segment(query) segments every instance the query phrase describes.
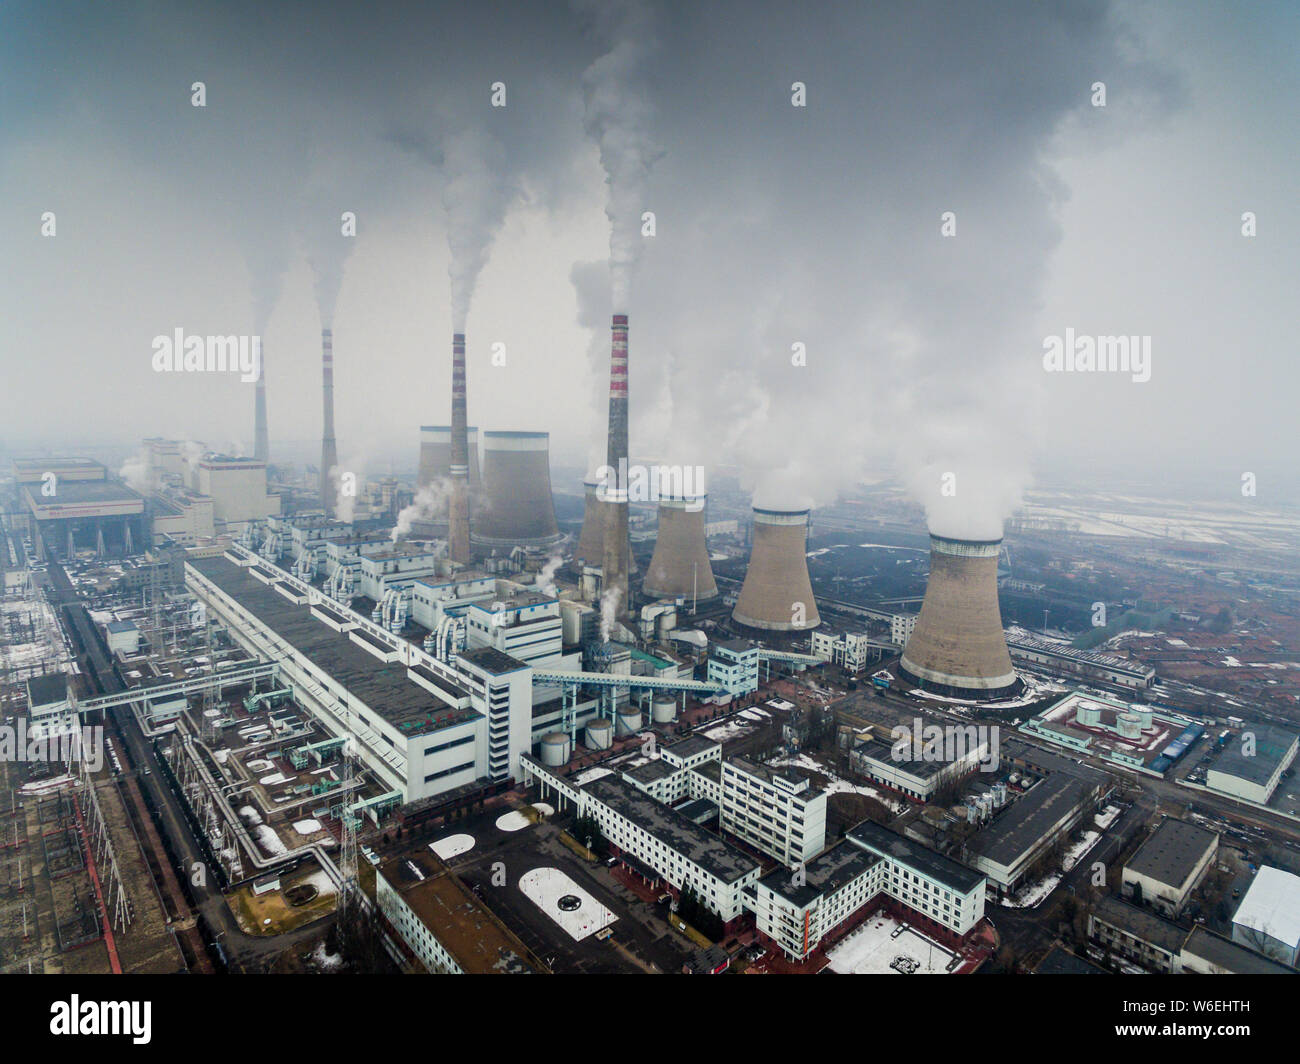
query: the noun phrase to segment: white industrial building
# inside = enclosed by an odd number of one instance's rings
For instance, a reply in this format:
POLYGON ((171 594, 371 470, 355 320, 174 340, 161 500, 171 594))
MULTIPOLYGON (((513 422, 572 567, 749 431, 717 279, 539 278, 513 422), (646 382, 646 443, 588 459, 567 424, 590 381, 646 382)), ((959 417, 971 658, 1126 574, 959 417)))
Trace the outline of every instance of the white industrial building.
POLYGON ((1260 868, 1243 898, 1233 919, 1232 940, 1294 968, 1300 964, 1300 876, 1265 864, 1260 868))
POLYGON ((944 784, 975 770, 988 755, 988 740, 985 733, 973 726, 968 726, 969 739, 960 751, 954 749, 952 758, 941 753, 934 757, 904 759, 895 755, 895 744, 869 735, 860 736, 850 754, 850 763, 855 770, 872 780, 918 801, 929 801, 944 784))
POLYGON ((1206 775, 1206 786, 1212 790, 1261 805, 1267 804, 1281 780, 1283 774, 1295 761, 1300 735, 1269 725, 1253 724, 1244 727, 1238 740, 1229 743, 1210 766, 1206 775))
POLYGON ((811 651, 814 656, 823 661, 837 665, 849 672, 860 672, 871 659, 873 653, 870 643, 870 637, 865 633, 845 633, 839 634, 822 631, 814 631, 811 638, 811 651))
POLYGON ((950 941, 963 938, 983 920, 986 888, 983 875, 881 826, 867 822, 852 830, 845 840, 808 864, 798 875, 781 868, 760 879, 755 891, 754 912, 761 937, 778 947, 791 961, 800 962, 832 937, 840 937, 853 926, 854 918, 869 914, 880 902, 897 909, 908 922, 950 941))
POLYGON ((827 793, 820 788, 814 788, 808 778, 802 774, 755 763, 737 756, 723 762, 721 772, 721 828, 789 866, 810 861, 825 848, 827 793))
POLYGON ((757 690, 759 685, 760 652, 758 647, 743 639, 733 639, 714 643, 710 652, 707 669, 708 680, 723 687, 733 696, 743 695, 757 690))
POLYGON ((916 614, 904 614, 900 613, 891 615, 891 633, 890 638, 892 643, 905 647, 915 628, 918 619, 916 614))
POLYGON ((282 570, 267 565, 250 552, 236 547, 219 556, 190 559, 186 565, 187 588, 208 607, 210 617, 227 627, 233 639, 256 658, 280 663, 280 679, 294 695, 334 736, 354 732, 361 762, 404 803, 427 798, 479 780, 518 778, 520 758, 532 745, 531 667, 489 647, 465 652, 451 665, 437 660, 282 570))

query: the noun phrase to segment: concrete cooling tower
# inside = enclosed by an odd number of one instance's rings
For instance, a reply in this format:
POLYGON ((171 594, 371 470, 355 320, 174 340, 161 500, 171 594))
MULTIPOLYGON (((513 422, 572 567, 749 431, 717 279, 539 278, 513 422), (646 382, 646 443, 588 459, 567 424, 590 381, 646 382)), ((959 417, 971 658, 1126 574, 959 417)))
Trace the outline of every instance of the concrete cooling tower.
POLYGON ((1001 540, 970 541, 932 535, 929 578, 920 614, 898 666, 903 678, 926 690, 952 697, 989 700, 1016 693, 1022 686, 1011 664, 1002 625, 998 600, 997 569, 1001 540))
POLYGON ((555 516, 549 469, 549 434, 542 432, 484 432, 484 471, 482 503, 476 510, 472 535, 473 543, 490 548, 510 548, 514 546, 543 546, 556 542, 560 537, 555 516))
POLYGON ((809 509, 775 510, 755 507, 753 511, 753 530, 751 554, 747 571, 732 617, 738 624, 769 631, 797 631, 818 627, 820 621, 809 577, 806 558, 806 541, 809 509))
MULTIPOLYGON (((441 478, 450 479, 451 455, 451 426, 421 426, 417 487, 422 488, 441 478)), ((478 431, 477 427, 467 427, 467 439, 469 455, 469 486, 472 500, 480 491, 480 476, 478 431)))
POLYGON ((605 517, 601 500, 598 495, 599 483, 594 473, 584 480, 584 515, 579 539, 574 555, 575 565, 580 564, 598 567, 603 564, 605 517))
POLYGON ((656 598, 687 598, 710 599, 718 594, 710 563, 705 534, 705 496, 692 497, 661 497, 658 508, 658 532, 655 547, 643 585, 644 594, 656 598))

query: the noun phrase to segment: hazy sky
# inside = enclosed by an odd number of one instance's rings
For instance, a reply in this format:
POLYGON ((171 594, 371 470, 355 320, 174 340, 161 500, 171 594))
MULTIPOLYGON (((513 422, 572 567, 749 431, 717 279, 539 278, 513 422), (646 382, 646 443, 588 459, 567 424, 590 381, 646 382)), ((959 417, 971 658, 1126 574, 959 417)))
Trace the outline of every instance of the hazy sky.
POLYGON ((1260 474, 1260 502, 1294 486, 1296 370, 1300 9, 1292 4, 761 4, 651 3, 614 17, 560 4, 222 5, 187 13, 173 4, 7 4, 0 8, 0 221, 9 240, 0 261, 0 438, 6 446, 93 444, 163 434, 252 449, 253 388, 231 377, 152 371, 155 335, 264 333, 272 448, 320 436, 318 276, 339 274, 334 316, 338 452, 345 467, 398 450, 415 457, 418 424, 448 422, 452 314, 448 212, 453 211, 458 277, 469 277, 469 421, 483 429, 548 429, 554 458, 580 462, 603 451, 610 309, 631 314, 632 453, 674 462, 738 464, 764 494, 826 502, 862 476, 902 476, 947 530, 979 534, 1006 513, 1026 484, 1051 487, 1065 471, 1164 489, 1188 479, 1237 498, 1242 470, 1260 474), (1151 375, 1044 372, 1043 338, 1066 333, 1151 337, 1151 375), (610 308, 610 230, 639 199, 657 222, 631 268, 627 307, 610 308), (636 162, 605 184, 613 144, 636 162), (356 240, 334 239, 341 211, 356 212, 356 240), (1242 237, 1242 212, 1255 212, 1257 236, 1242 237), (791 106, 793 82, 805 83, 807 107, 791 106), (191 106, 193 82, 206 84, 206 107, 191 106), (506 107, 490 105, 494 82, 506 84, 506 107), (1106 107, 1091 106, 1094 82, 1106 83, 1106 107), (57 236, 41 235, 45 211, 56 214, 57 236), (939 494, 947 472, 956 473, 956 496, 939 494), (492 366, 492 343, 505 344, 505 366, 492 366), (946 211, 956 214, 955 236, 940 233, 946 211))

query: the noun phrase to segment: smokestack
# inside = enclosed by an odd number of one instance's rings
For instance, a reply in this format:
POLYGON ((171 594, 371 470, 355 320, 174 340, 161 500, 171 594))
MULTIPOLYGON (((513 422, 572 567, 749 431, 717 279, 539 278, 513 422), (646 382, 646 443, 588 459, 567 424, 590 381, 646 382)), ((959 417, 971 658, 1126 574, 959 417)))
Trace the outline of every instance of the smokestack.
POLYGON ((806 541, 809 509, 777 510, 754 507, 751 556, 744 580, 732 617, 738 624, 769 631, 797 631, 818 627, 820 621, 809 577, 806 558, 806 541))
POLYGON ((323 328, 322 334, 323 404, 323 427, 320 472, 320 494, 323 508, 329 517, 337 516, 337 497, 331 473, 338 464, 338 459, 334 425, 333 367, 332 332, 329 328, 323 328))
POLYGON ((580 535, 574 556, 575 565, 580 569, 582 564, 596 566, 603 564, 605 517, 602 503, 599 496, 599 481, 594 474, 584 480, 584 516, 580 535))
POLYGON ((549 468, 549 434, 544 432, 497 432, 484 432, 484 501, 477 511, 472 542, 490 548, 534 547, 548 545, 560 539, 554 509, 549 468))
POLYGON ((453 561, 467 565, 470 560, 469 497, 469 460, 466 394, 465 337, 457 332, 453 337, 452 385, 452 417, 450 447, 450 480, 448 528, 449 555, 453 561))
POLYGON ((601 495, 606 518, 602 570, 603 592, 616 592, 619 612, 626 613, 630 606, 629 591, 630 550, 628 524, 628 486, 625 481, 628 465, 628 315, 613 314, 612 328, 607 463, 609 467, 609 479, 604 485, 601 495))
POLYGON ((269 439, 267 415, 265 369, 266 367, 264 346, 259 343, 260 354, 259 363, 259 375, 255 385, 255 413, 254 456, 256 460, 269 463, 269 439))
POLYGON ((902 677, 925 690, 953 697, 988 700, 1015 693, 1022 687, 1010 660, 1001 621, 997 583, 997 565, 1002 540, 963 540, 931 535, 930 573, 921 611, 898 666, 902 677))
MULTIPOLYGON (((451 461, 451 426, 421 426, 417 482, 417 488, 423 488, 439 480, 449 480, 451 461)), ((477 427, 470 426, 466 429, 469 455, 469 482, 471 506, 481 490, 478 432, 477 427)), ((438 517, 445 520, 445 510, 438 517)))
POLYGON ((711 567, 706 542, 704 518, 706 496, 661 496, 658 509, 658 530, 655 548, 643 585, 644 594, 656 598, 689 597, 703 599, 714 598, 718 593, 711 567))

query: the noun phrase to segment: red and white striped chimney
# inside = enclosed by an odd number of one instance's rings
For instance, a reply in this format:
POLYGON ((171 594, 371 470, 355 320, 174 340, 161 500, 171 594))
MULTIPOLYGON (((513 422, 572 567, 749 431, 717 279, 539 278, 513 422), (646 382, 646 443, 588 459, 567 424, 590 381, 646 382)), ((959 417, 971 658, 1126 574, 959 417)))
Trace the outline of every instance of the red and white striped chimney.
POLYGON ((469 498, 469 465, 466 384, 465 335, 457 332, 453 336, 451 445, 450 468, 451 483, 448 510, 449 529, 448 534, 449 555, 453 561, 467 565, 470 559, 469 498))
POLYGON ((630 554, 628 523, 628 486, 625 482, 628 466, 628 315, 614 314, 612 320, 612 333, 607 460, 608 467, 602 493, 605 505, 606 519, 602 581, 606 593, 618 592, 618 612, 625 613, 628 609, 630 554))

